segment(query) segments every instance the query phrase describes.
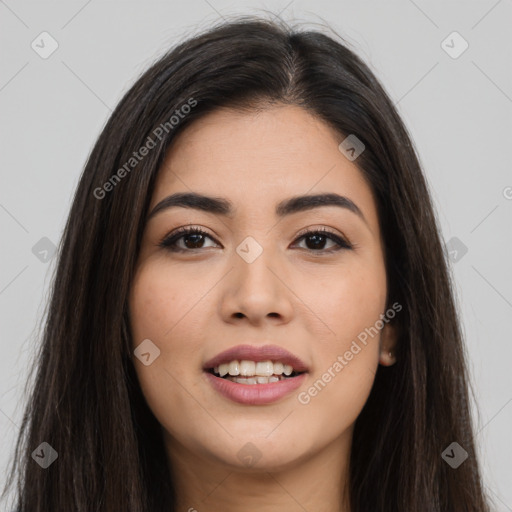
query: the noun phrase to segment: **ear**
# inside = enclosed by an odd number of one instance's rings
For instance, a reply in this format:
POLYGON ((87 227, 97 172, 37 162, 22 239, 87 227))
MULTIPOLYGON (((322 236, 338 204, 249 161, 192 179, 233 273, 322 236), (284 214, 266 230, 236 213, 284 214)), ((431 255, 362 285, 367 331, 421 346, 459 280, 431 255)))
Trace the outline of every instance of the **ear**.
POLYGON ((399 331, 399 325, 395 322, 389 322, 384 325, 381 331, 379 351, 380 349, 379 358, 379 364, 386 366, 390 366, 396 363, 396 353, 399 331))

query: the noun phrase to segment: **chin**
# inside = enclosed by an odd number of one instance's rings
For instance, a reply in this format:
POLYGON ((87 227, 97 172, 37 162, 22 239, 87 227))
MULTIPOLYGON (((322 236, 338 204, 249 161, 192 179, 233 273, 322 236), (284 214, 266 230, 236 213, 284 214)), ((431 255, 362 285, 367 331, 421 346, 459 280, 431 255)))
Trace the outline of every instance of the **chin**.
POLYGON ((271 439, 247 433, 243 438, 228 439, 222 446, 219 445, 204 447, 210 459, 216 463, 220 463, 225 466, 231 471, 254 472, 266 471, 277 472, 291 468, 304 459, 308 457, 308 446, 299 446, 304 440, 284 436, 277 439, 271 439))

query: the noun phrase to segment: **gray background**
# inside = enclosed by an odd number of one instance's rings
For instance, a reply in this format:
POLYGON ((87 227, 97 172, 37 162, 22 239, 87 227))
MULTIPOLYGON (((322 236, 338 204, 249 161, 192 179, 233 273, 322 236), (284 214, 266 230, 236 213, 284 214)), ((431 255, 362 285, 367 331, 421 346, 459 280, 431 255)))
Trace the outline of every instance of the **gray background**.
MULTIPOLYGON (((314 1, 230 2, 223 0, 190 0, 183 2, 93 0, 89 1, 29 2, 0 0, 1 73, 0 77, 1 147, 0 221, 2 240, 0 271, 1 342, 0 370, 0 475, 4 474, 21 418, 28 365, 37 342, 37 329, 46 301, 55 259, 45 260, 43 236, 58 244, 78 178, 96 137, 116 103, 141 71, 172 44, 226 16, 270 10, 289 21, 329 22, 354 48, 376 73, 391 96, 412 135, 433 194, 445 240, 454 259, 452 266, 467 341, 468 357, 477 403, 474 407, 478 443, 486 485, 499 511, 512 511, 512 444, 509 440, 512 422, 512 393, 511 378, 512 348, 509 323, 512 311, 512 177, 510 157, 512 118, 511 26, 512 0, 450 1, 314 1), (470 44, 462 55, 452 59, 441 43, 455 30, 470 44), (45 60, 30 47, 33 40, 42 47, 40 33, 47 30, 60 46, 45 60)), ((453 53, 461 48, 460 41, 447 39, 453 53)))

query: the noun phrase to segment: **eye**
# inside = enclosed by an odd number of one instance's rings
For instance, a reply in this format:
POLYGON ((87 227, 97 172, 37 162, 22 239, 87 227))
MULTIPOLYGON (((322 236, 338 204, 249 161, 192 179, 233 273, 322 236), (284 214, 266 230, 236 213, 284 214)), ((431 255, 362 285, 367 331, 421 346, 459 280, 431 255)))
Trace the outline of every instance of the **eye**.
POLYGON ((340 236, 324 228, 306 231, 299 236, 298 241, 306 241, 306 250, 311 252, 330 253, 338 251, 342 249, 351 249, 354 247, 340 236), (327 240, 330 240, 334 245, 327 249, 324 247, 327 240))
POLYGON ((180 228, 169 236, 163 239, 159 244, 159 246, 174 252, 189 252, 195 249, 199 249, 203 247, 204 239, 209 238, 213 240, 205 231, 197 227, 183 227, 180 228), (182 240, 185 246, 178 246, 177 242, 182 240))
MULTIPOLYGON (((162 240, 158 245, 161 247, 173 252, 190 252, 199 249, 205 248, 204 243, 206 238, 213 240, 213 238, 205 231, 197 227, 184 226, 162 240), (183 242, 182 246, 177 242, 183 242)), ((344 249, 353 249, 352 245, 338 235, 324 228, 302 232, 296 242, 306 241, 306 245, 305 249, 310 252, 323 253, 330 253, 344 249), (326 250, 325 245, 327 241, 331 241, 334 245, 326 250)))

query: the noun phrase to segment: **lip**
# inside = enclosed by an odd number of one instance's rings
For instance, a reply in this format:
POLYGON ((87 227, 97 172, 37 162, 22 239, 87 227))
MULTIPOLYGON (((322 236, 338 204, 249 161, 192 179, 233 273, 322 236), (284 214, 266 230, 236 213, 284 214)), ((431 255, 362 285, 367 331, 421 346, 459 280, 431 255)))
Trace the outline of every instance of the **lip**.
POLYGON ((285 379, 274 383, 262 384, 241 384, 230 381, 205 371, 204 374, 214 389, 225 397, 235 402, 248 405, 261 405, 273 403, 279 400, 298 388, 305 380, 307 373, 302 373, 298 376, 285 379))
POLYGON ((308 367, 303 361, 293 354, 285 349, 276 345, 263 345, 255 346, 246 344, 235 346, 220 353, 209 360, 203 365, 203 369, 207 371, 223 363, 228 363, 234 360, 246 360, 258 362, 269 360, 289 365, 297 372, 304 372, 308 371, 308 367))

